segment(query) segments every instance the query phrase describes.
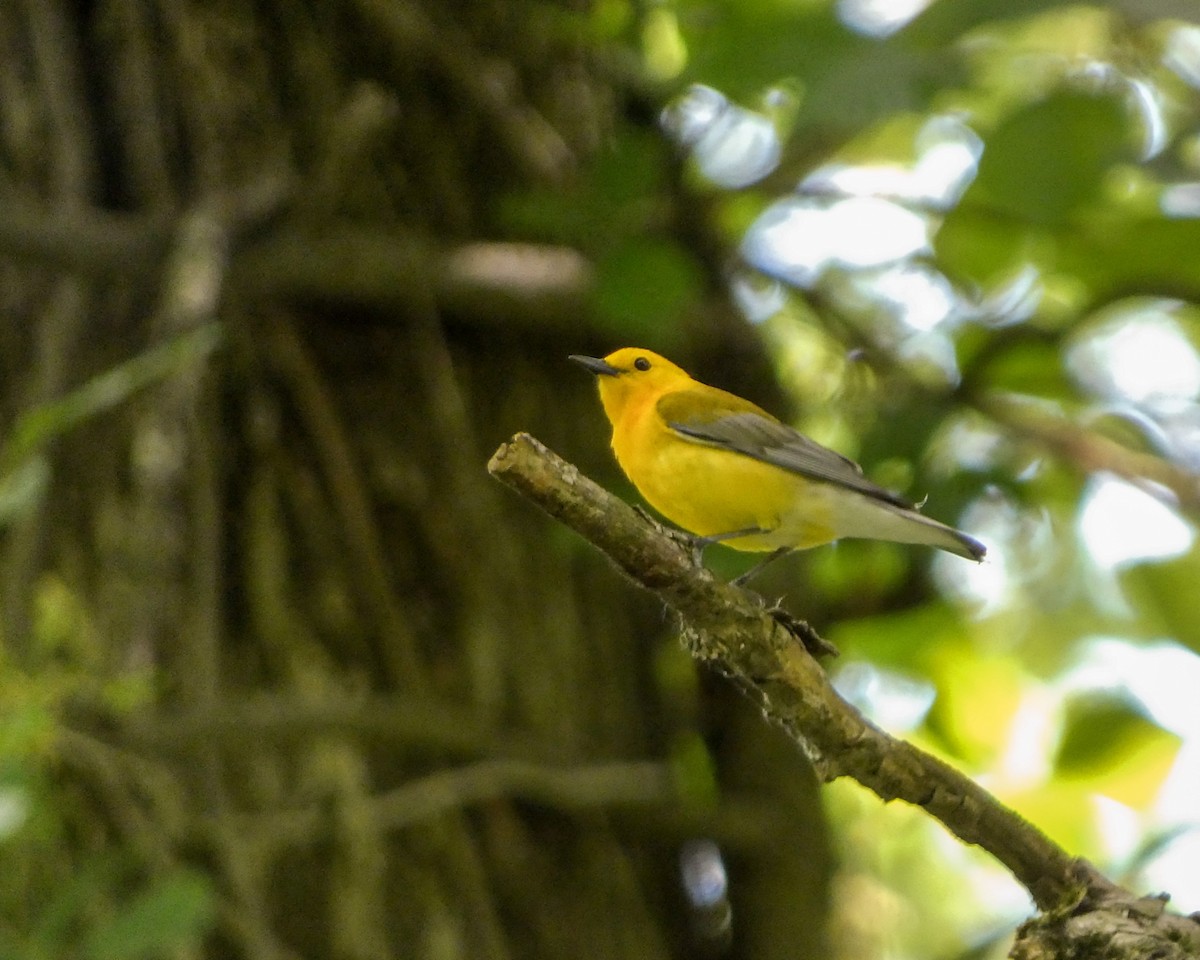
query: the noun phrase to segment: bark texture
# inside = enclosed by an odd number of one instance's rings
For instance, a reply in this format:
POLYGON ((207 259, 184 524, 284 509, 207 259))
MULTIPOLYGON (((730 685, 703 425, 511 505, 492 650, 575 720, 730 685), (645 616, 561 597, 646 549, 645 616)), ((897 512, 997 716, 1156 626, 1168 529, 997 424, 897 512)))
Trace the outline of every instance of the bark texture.
MULTIPOLYGON (((679 653, 656 600, 632 594, 584 549, 491 484, 481 465, 498 438, 528 426, 600 463, 605 456, 593 396, 563 360, 599 339, 584 309, 593 269, 578 251, 501 234, 493 211, 506 190, 563 190, 614 132, 632 121, 618 58, 586 39, 587 6, 574 3, 374 0, 226 2, 17 0, 0 6, 0 386, 6 422, 30 428, 7 450, 5 491, 20 493, 2 541, 3 643, 9 667, 39 683, 61 666, 71 693, 54 701, 51 755, 61 834, 24 872, 6 871, 13 930, 33 929, 42 904, 95 854, 119 856, 134 884, 187 865, 212 878, 218 910, 203 952, 212 957, 673 957, 728 947, 734 956, 822 957, 828 859, 811 771, 757 723, 738 697, 699 678, 679 653), (699 839, 717 844, 731 872, 717 915, 683 896, 679 857, 699 839), (705 716, 731 716, 719 739, 705 716)), ((671 159, 663 152, 664 204, 670 207, 671 159)))

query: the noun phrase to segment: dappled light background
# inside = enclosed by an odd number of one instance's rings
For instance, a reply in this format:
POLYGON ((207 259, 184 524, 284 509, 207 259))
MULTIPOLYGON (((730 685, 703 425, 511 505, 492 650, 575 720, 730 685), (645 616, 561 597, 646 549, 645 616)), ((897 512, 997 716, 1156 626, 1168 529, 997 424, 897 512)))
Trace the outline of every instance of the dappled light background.
MULTIPOLYGON (((987 543, 982 564, 916 547, 852 540, 781 559, 752 583, 841 649, 826 665, 840 692, 879 724, 964 770, 1068 849, 1138 892, 1168 891, 1179 911, 1200 911, 1200 8, 1174 0, 279 0, 218 4, 155 0, 12 0, 0 16, 0 776, 0 957, 585 960, 997 960, 1034 907, 1010 875, 911 807, 884 803, 849 781, 820 786, 802 752, 727 681, 692 658, 656 597, 633 589, 587 544, 487 477, 496 445, 526 430, 628 501, 638 497, 614 463, 594 385, 565 359, 635 344, 662 352, 704 381, 748 397, 861 465, 870 478, 987 543)), ((715 545, 703 559, 727 580, 757 559, 715 545)))
MULTIPOLYGON (((1061 842, 1141 890, 1168 890, 1182 911, 1200 910, 1200 749, 1200 559, 1195 533, 1200 453, 1200 228, 1199 25, 1156 15, 1155 5, 1023 5, 1021 15, 983 4, 848 0, 810 17, 817 39, 856 50, 857 101, 825 101, 827 83, 817 51, 789 65, 765 35, 742 72, 710 51, 694 3, 667 4, 677 74, 693 81, 662 118, 724 213, 740 255, 728 278, 747 321, 761 328, 807 432, 855 456, 886 457, 862 440, 861 406, 877 410, 867 432, 924 430, 894 419, 954 397, 912 474, 891 475, 931 511, 984 539, 990 555, 977 567, 945 555, 930 559, 941 597, 901 613, 838 620, 832 634, 844 651, 833 671, 841 691, 886 727, 967 766, 983 783, 1061 842)), ((839 786, 827 793, 844 854, 836 903, 844 956, 929 957, 985 944, 1029 909, 1025 899, 994 865, 951 842, 924 818, 839 786), (965 872, 970 893, 946 895, 965 872)))

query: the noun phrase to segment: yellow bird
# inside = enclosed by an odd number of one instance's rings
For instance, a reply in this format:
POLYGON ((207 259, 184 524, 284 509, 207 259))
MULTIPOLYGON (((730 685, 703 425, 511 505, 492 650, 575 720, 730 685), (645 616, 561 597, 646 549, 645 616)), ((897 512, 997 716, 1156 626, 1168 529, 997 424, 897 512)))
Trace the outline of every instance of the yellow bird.
POLYGON ((648 503, 669 520, 703 539, 746 551, 774 551, 778 554, 825 544, 843 538, 861 538, 930 545, 969 559, 982 560, 987 548, 972 537, 919 513, 914 505, 866 479, 859 465, 801 434, 746 399, 696 381, 674 363, 646 349, 622 348, 601 359, 576 354, 570 357, 597 376, 600 398, 613 429, 612 446, 618 463, 648 503))

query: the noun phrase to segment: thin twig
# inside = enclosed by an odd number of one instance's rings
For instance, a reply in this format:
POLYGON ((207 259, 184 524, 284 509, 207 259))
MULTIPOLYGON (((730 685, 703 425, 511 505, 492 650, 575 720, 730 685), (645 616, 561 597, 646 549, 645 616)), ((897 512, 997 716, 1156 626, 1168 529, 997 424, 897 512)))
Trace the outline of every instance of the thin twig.
POLYGON ((1106 471, 1140 487, 1160 499, 1166 499, 1171 506, 1180 505, 1190 511, 1200 511, 1200 476, 1156 455, 1132 449, 1049 411, 1040 403, 1003 395, 990 395, 975 403, 981 412, 1016 435, 1028 438, 1085 472, 1106 471))
MULTIPOLYGON (((393 831, 425 823, 447 813, 489 801, 515 798, 566 811, 626 806, 660 805, 674 802, 678 796, 669 765, 656 761, 623 761, 562 767, 553 767, 516 760, 491 759, 464 766, 440 770, 382 795, 359 801, 378 830, 393 831)), ((335 827, 328 804, 314 804, 291 810, 275 811, 267 818, 255 815, 234 818, 246 831, 262 839, 266 834, 282 844, 310 844, 328 835, 335 827)))
MULTIPOLYGON (((119 724, 119 740, 139 750, 154 753, 185 753, 206 742, 226 751, 261 750, 265 744, 305 743, 324 736, 357 738, 373 746, 386 746, 391 753, 491 757, 546 762, 566 760, 563 748, 531 731, 493 726, 483 721, 474 710, 428 698, 372 698, 307 701, 296 695, 281 694, 213 701, 202 709, 137 713, 119 724)), ((111 718, 85 713, 75 718, 82 729, 110 725, 111 718)))

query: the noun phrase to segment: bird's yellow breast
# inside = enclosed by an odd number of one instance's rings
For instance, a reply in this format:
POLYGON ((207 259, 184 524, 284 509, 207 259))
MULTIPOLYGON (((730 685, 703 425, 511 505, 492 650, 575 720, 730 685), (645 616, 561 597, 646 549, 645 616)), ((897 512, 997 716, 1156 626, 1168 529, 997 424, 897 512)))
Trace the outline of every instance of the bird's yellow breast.
POLYGON ((754 528, 769 532, 725 541, 728 546, 747 551, 768 551, 780 546, 806 548, 835 540, 827 488, 776 466, 733 452, 685 439, 669 428, 656 413, 657 395, 627 405, 614 425, 613 449, 620 466, 648 503, 672 522, 699 536, 713 536, 754 528))

